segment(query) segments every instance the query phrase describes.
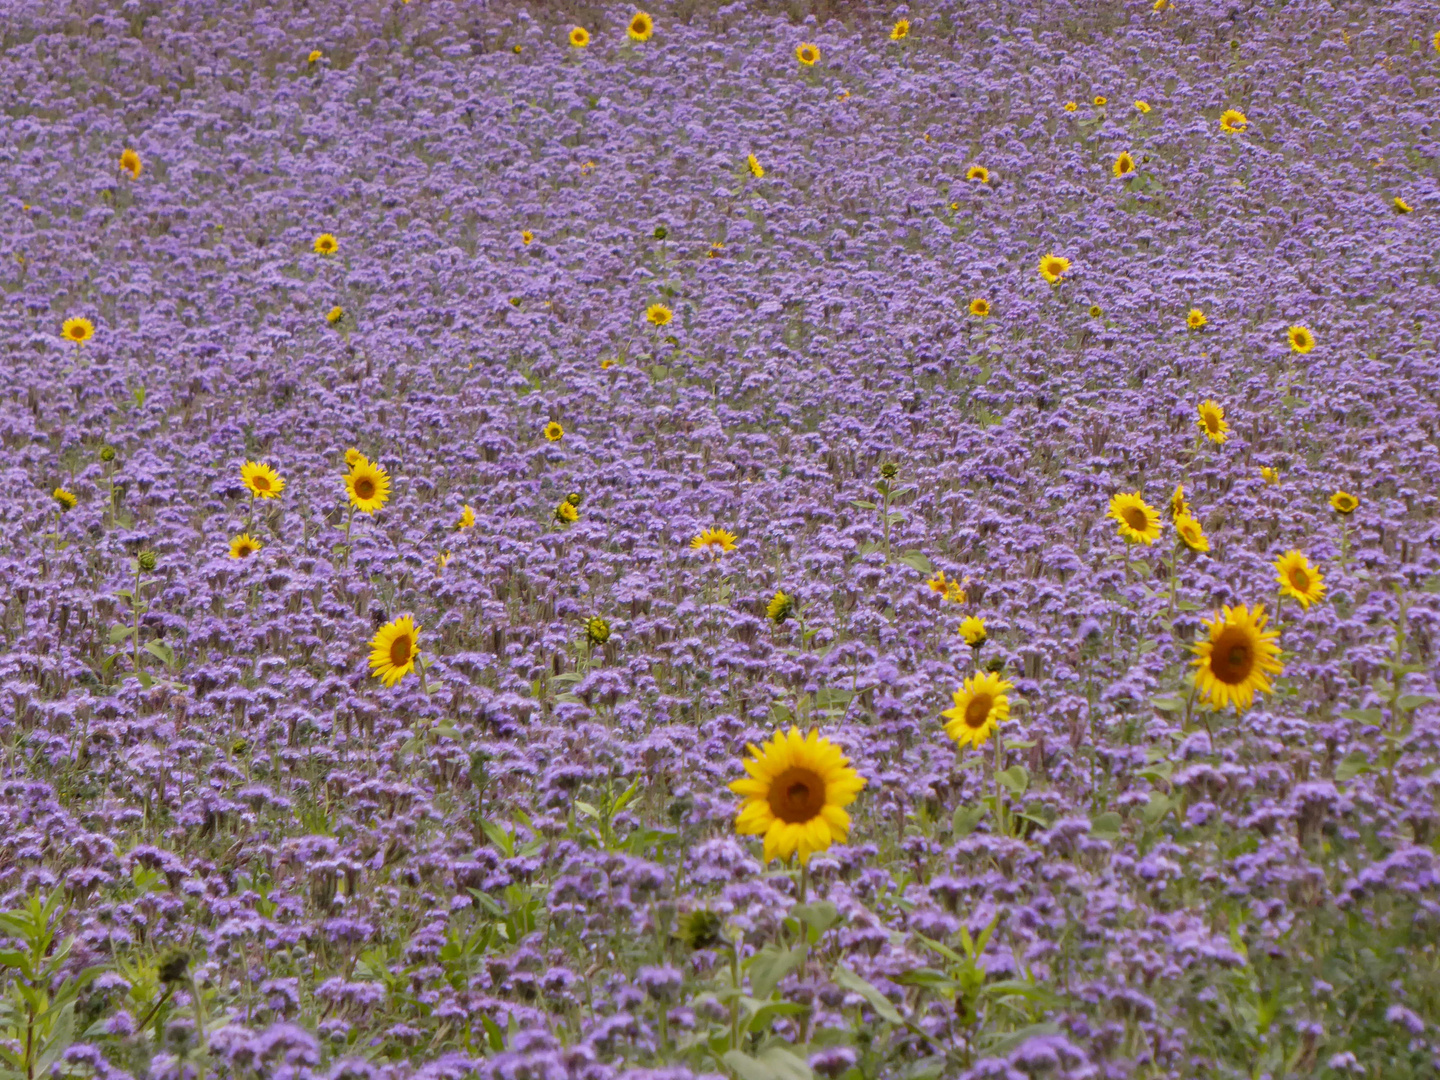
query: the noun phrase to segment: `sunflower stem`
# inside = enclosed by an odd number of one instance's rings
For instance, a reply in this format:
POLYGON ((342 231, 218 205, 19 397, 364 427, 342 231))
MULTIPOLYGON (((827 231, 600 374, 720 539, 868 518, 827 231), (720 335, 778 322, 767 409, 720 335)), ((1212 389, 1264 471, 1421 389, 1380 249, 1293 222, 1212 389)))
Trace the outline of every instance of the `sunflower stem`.
POLYGON ((996 814, 998 827, 1001 835, 1009 835, 1007 816, 1007 808, 1002 793, 999 776, 1003 768, 1003 744, 997 730, 992 735, 994 742, 994 759, 992 772, 993 776, 996 814))
POLYGON ((428 697, 430 692, 426 675, 426 666, 422 658, 417 653, 416 658, 416 668, 421 686, 422 690, 428 697))

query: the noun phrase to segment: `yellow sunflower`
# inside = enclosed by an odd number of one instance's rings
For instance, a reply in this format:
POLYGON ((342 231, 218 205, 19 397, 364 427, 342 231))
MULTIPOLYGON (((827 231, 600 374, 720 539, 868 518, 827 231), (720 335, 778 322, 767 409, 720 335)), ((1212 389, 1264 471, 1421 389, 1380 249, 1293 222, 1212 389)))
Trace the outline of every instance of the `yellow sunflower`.
POLYGON ((307 55, 307 64, 316 64, 323 56, 322 51, 318 49, 314 49, 307 55))
POLYGON ((794 614, 794 602, 792 597, 778 589, 767 605, 766 614, 770 621, 779 626, 794 614))
POLYGON ((989 301, 983 298, 974 298, 969 305, 969 311, 971 315, 980 318, 986 318, 990 314, 991 308, 989 301))
POLYGON ((982 618, 971 616, 964 619, 959 626, 959 634, 970 648, 978 648, 984 644, 988 637, 986 625, 982 618))
POLYGON ((1288 329, 1288 340, 1294 352, 1301 354, 1306 354, 1314 348, 1316 343, 1313 333, 1307 328, 1301 325, 1294 325, 1288 329))
POLYGON ((1224 408, 1218 403, 1207 398, 1198 407, 1199 418, 1197 424, 1210 440, 1218 444, 1223 444, 1228 438, 1229 426, 1225 419, 1224 408))
POLYGON ((944 726, 946 732, 960 748, 968 744, 978 748, 984 744, 1000 723, 1009 719, 1009 701, 1007 693, 1014 686, 994 672, 983 672, 966 678, 962 685, 953 692, 953 708, 942 713, 948 720, 944 726))
POLYGON ((736 548, 736 535, 727 530, 716 528, 705 528, 691 540, 690 546, 693 550, 718 555, 732 551, 736 548))
POLYGON ((753 177, 758 179, 764 177, 765 171, 755 154, 749 154, 746 161, 748 170, 753 177))
POLYGON ((339 323, 344 316, 344 309, 336 304, 326 315, 326 319, 329 324, 334 325, 339 323))
POLYGON ((1145 503, 1139 492, 1131 493, 1119 493, 1112 497, 1109 506, 1109 515, 1117 521, 1120 534, 1127 542, 1150 544, 1159 537, 1161 529, 1159 512, 1145 503))
POLYGON ((1358 508, 1359 500, 1356 496, 1342 490, 1338 490, 1330 496, 1329 502, 1332 508, 1343 515, 1348 515, 1358 508))
POLYGON ((346 466, 353 468, 357 463, 367 460, 365 456, 357 448, 351 447, 345 451, 344 459, 346 466))
POLYGON ((546 426, 543 433, 545 438, 549 441, 554 442, 560 441, 564 435, 564 429, 561 423, 557 421, 551 421, 546 426))
POLYGON ((522 245, 527 246, 532 243, 534 238, 533 233, 529 230, 522 230, 521 235, 522 245))
POLYGON ((232 538, 229 544, 229 557, 238 560, 246 559, 262 549, 263 544, 248 534, 241 533, 232 538))
POLYGON ((52 496, 60 508, 61 512, 67 512, 75 507, 78 503, 78 499, 73 493, 62 487, 57 486, 52 492, 52 496))
POLYGON ((1273 564, 1277 572, 1281 595, 1294 597, 1306 611, 1311 604, 1320 601, 1326 589, 1323 577, 1317 568, 1310 565, 1305 555, 1297 550, 1290 550, 1273 564))
POLYGON ((1411 212, 1412 208, 1403 198, 1396 196, 1393 200, 1392 206, 1396 212, 1403 214, 1407 214, 1411 212))
POLYGON ((803 866, 813 853, 826 850, 834 843, 847 841, 851 820, 844 808, 853 802, 866 783, 852 767, 839 748, 813 730, 803 736, 796 726, 787 732, 778 731, 763 746, 747 745, 751 756, 743 762, 747 777, 730 783, 730 789, 744 799, 734 824, 738 835, 763 835, 763 860, 788 859, 797 854, 803 866))
POLYGON ((989 177, 988 169, 981 165, 976 164, 971 166, 967 171, 966 176, 966 180, 975 180, 984 183, 988 183, 989 177))
POLYGON ((554 512, 554 519, 562 525, 569 525, 578 520, 578 511, 574 504, 567 500, 562 500, 557 506, 554 512))
POLYGON ((1252 610, 1244 605, 1226 606, 1211 619, 1205 621, 1208 631, 1208 638, 1193 645, 1196 686, 1202 698, 1217 710, 1233 703, 1239 711, 1249 708, 1256 692, 1271 693, 1273 689, 1268 676, 1282 674, 1283 666, 1279 659, 1278 632, 1264 629, 1268 620, 1263 604, 1256 604, 1252 610))
POLYGON ((1210 551, 1210 544, 1203 532, 1200 522, 1187 512, 1176 515, 1174 519, 1174 526, 1179 537, 1190 550, 1204 553, 1210 551))
POLYGON ((1274 485, 1278 484, 1280 477, 1277 469, 1269 466, 1261 466, 1259 470, 1262 478, 1267 484, 1274 485))
POLYGON ((964 591, 962 582, 951 580, 947 583, 944 594, 944 600, 957 604, 962 604, 966 603, 968 598, 966 592, 964 591))
POLYGON ((462 512, 456 525, 456 530, 461 530, 472 527, 475 522, 475 515, 472 507, 467 504, 463 506, 462 512))
POLYGON ((673 312, 666 306, 658 302, 649 306, 646 311, 646 320, 657 327, 665 326, 673 320, 673 312))
POLYGON ((137 180, 142 170, 142 164, 138 152, 129 148, 122 150, 119 161, 119 168, 130 173, 137 180))
POLYGON ((1055 284, 1070 267, 1070 261, 1066 258, 1048 253, 1040 262, 1038 269, 1042 277, 1051 284, 1055 284))
POLYGON ((1152 108, 1146 101, 1137 99, 1134 103, 1134 107, 1143 115, 1152 111, 1152 108))
POLYGON ((1183 484, 1177 484, 1171 498, 1171 507, 1172 517, 1177 517, 1190 513, 1190 508, 1185 498, 1185 494, 1183 484))
POLYGON ((652 18, 648 13, 641 11, 636 11, 629 23, 627 29, 628 36, 633 40, 640 42, 648 41, 654 32, 654 23, 652 18))
POLYGON ((1129 175, 1135 171, 1135 163, 1133 157, 1127 152, 1121 152, 1117 157, 1112 168, 1114 175, 1118 178, 1122 178, 1129 175))
POLYGON ((814 65, 820 58, 821 54, 818 47, 809 43, 802 43, 796 47, 796 56, 801 64, 808 67, 814 65))
POLYGON ((948 582, 943 570, 936 570, 927 583, 929 589, 943 597, 947 591, 948 582))
POLYGON ((587 30, 583 27, 575 26, 569 33, 569 43, 576 48, 583 48, 589 45, 590 40, 590 36, 587 30))
POLYGON ((1248 119, 1243 112, 1233 109, 1227 109, 1220 118, 1220 126, 1223 133, 1244 133, 1248 126, 1248 119))
POLYGON ((344 479, 346 492, 351 506, 367 514, 373 514, 388 502, 390 495, 390 481, 387 471, 382 467, 363 459, 354 465, 344 479))
POLYGON ((910 25, 907 19, 902 18, 895 23, 891 30, 890 37, 891 41, 898 41, 903 40, 908 37, 910 30, 910 25))
POLYGON ((316 254, 327 256, 335 253, 338 249, 338 242, 334 234, 322 233, 313 240, 313 249, 316 254))
POLYGON ((436 567, 437 573, 444 570, 452 556, 450 551, 446 550, 437 554, 436 563, 436 567))
POLYGON ((1103 95, 1096 95, 1093 99, 1094 106, 1099 107, 1105 107, 1108 103, 1108 98, 1103 95))
POLYGON ((94 327, 91 321, 83 317, 72 317, 65 320, 62 326, 62 336, 78 345, 89 340, 94 334, 94 327))
POLYGON ((244 485, 254 498, 267 499, 279 497, 285 485, 285 481, 275 470, 265 463, 246 461, 241 467, 241 478, 244 485))
POLYGON ((1204 327, 1208 321, 1206 316, 1202 310, 1198 308, 1191 308, 1187 315, 1187 326, 1191 329, 1200 329, 1204 327))
POLYGON ((1063 107, 1066 112, 1072 113, 1077 111, 1078 107, 1077 103, 1073 101, 1067 101, 1063 107))
POLYGON ((372 649, 369 660, 372 677, 380 678, 385 686, 393 686, 414 669, 419 655, 418 643, 421 627, 415 624, 410 616, 402 616, 381 627, 372 640, 372 649))

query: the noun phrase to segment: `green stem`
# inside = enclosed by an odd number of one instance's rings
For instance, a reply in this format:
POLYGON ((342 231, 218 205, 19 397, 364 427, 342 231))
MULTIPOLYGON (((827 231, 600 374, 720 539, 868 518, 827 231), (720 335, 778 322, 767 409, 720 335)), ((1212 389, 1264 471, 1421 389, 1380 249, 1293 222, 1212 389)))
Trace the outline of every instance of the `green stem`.
POLYGON ((134 665, 137 676, 141 671, 140 648, 139 644, 140 628, 140 613, 141 569, 137 558, 136 565, 136 575, 135 590, 132 597, 133 637, 134 665))

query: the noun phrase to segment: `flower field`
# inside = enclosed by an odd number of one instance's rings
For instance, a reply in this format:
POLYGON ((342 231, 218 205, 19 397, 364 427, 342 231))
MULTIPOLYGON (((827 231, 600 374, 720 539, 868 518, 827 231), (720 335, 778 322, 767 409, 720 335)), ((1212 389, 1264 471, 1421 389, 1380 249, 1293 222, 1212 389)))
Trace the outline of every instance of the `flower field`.
POLYGON ((7 361, 0 368, 0 1077, 544 1080, 1433 1077, 1440 1063, 1440 18, 1427 3, 939 0, 899 8, 834 0, 669 0, 646 10, 574 2, 53 2, 9 9, 0 31, 0 319, 7 361))

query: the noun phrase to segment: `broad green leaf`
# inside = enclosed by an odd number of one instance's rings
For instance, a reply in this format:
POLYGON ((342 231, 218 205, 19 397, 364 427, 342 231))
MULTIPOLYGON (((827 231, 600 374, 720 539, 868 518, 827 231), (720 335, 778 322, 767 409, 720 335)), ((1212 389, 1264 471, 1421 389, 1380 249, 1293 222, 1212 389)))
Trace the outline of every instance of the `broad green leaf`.
POLYGON ((870 510, 876 509, 876 504, 866 500, 852 500, 851 505, 857 509, 870 510))
POLYGON ((1157 824, 1174 809, 1175 804, 1174 800, 1157 791, 1151 791, 1148 803, 1141 810, 1141 816, 1147 825, 1153 825, 1157 824))
POLYGON ((838 923, 841 917, 835 904, 827 900, 823 900, 804 904, 796 904, 791 910, 791 914, 807 926, 809 933, 809 940, 813 944, 827 931, 838 923))
POLYGON ((1370 771, 1372 767, 1368 757, 1361 751, 1354 751, 1345 757, 1336 768, 1335 777, 1337 781, 1347 781, 1362 773, 1370 771))
POLYGON ((1432 703, 1436 700, 1432 696, 1423 694, 1405 694, 1399 696, 1396 702, 1397 707, 1402 710, 1410 711, 1432 703))
POLYGON ((108 635, 109 643, 114 645, 131 638, 135 632, 133 627, 119 625, 111 627, 108 635))
POLYGON ((159 659, 168 666, 173 665, 174 661, 173 649, 159 641, 149 641, 142 647, 152 655, 159 659))
POLYGON ((1097 815, 1091 819, 1090 828, 1090 835, 1100 840, 1111 841, 1119 838, 1122 830, 1123 820, 1117 812, 1108 811, 1097 815))
POLYGON ((969 807, 962 805, 955 810, 952 821, 954 836, 960 838, 970 835, 976 828, 987 812, 987 808, 982 803, 969 807))
POLYGON ((755 998, 762 1000, 768 999, 780 981, 803 963, 806 953, 803 948, 783 949, 771 944, 764 947, 746 963, 746 970, 750 979, 752 994, 755 998))
POLYGON ((1016 796, 1023 795, 1028 788, 1029 778, 1028 772, 1024 766, 1016 764, 997 774, 996 779, 999 784, 1016 796))
POLYGON ((840 965, 835 970, 832 976, 834 982, 843 989, 859 994, 880 1018, 892 1024, 903 1025, 904 1021, 894 1004, 874 986, 844 965, 840 965))
POLYGON ((1377 725, 1382 724, 1384 719, 1382 710, 1378 708, 1352 708, 1340 710, 1340 716, 1370 725, 1377 725))
POLYGON ((934 566, 926 556, 916 551, 900 556, 897 561, 914 569, 923 574, 931 574, 934 570, 934 566))

